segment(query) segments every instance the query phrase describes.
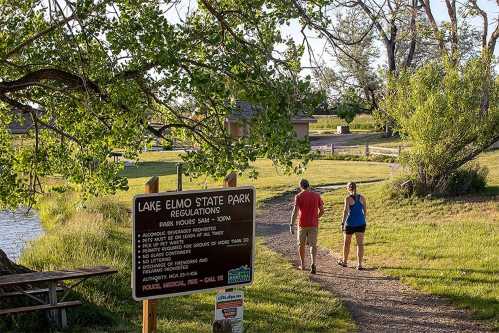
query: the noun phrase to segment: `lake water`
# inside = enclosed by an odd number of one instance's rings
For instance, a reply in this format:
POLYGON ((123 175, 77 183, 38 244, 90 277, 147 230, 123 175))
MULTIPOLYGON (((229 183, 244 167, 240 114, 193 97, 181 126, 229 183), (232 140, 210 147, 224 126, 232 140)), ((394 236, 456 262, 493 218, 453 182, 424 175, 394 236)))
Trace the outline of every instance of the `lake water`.
POLYGON ((41 235, 43 231, 38 217, 35 210, 33 210, 28 214, 21 210, 20 210, 13 213, 13 212, 0 211, 0 248, 7 254, 8 258, 16 262, 18 260, 22 250, 26 243, 27 242, 36 238, 41 235))

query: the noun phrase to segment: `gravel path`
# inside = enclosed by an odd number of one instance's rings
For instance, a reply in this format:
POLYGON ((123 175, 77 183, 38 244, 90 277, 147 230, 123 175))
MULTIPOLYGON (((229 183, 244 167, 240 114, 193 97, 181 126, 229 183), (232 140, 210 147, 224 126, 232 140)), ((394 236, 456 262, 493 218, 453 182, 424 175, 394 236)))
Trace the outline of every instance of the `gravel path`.
MULTIPOLYGON (((354 269, 341 267, 336 264, 336 259, 329 250, 319 249, 317 265, 318 275, 310 275, 311 280, 320 284, 322 288, 329 291, 341 299, 349 310, 358 326, 360 332, 491 332, 483 325, 470 319, 469 313, 452 307, 447 301, 437 297, 420 293, 400 283, 397 279, 385 276, 376 270, 358 271, 354 269)), ((290 235, 288 225, 292 208, 292 195, 286 195, 265 204, 257 216, 257 234, 265 237, 267 246, 284 256, 297 266, 298 262, 295 236, 290 235)), ((307 252, 307 266, 309 261, 307 252)))
POLYGON ((334 144, 339 146, 344 145, 351 145, 352 141, 357 142, 361 140, 369 141, 369 139, 381 137, 382 134, 378 133, 354 133, 350 134, 343 134, 339 135, 337 134, 333 134, 311 135, 310 138, 312 147, 319 146, 329 145, 334 144))

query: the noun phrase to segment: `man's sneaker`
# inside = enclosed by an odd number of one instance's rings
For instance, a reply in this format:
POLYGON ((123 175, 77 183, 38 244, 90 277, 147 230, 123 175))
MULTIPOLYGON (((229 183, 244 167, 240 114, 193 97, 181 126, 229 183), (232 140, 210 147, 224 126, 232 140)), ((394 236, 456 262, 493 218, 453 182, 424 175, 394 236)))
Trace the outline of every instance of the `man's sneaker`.
POLYGON ((316 274, 316 266, 315 265, 311 265, 310 273, 312 274, 316 274))

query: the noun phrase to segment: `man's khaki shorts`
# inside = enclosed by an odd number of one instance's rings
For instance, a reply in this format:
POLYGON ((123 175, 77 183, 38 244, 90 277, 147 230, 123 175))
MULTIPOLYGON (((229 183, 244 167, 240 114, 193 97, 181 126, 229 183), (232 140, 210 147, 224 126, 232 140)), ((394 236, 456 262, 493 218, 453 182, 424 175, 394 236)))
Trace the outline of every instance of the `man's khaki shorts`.
POLYGON ((317 245, 318 227, 300 227, 299 226, 297 236, 298 234, 298 242, 300 246, 307 244, 314 247, 317 245))

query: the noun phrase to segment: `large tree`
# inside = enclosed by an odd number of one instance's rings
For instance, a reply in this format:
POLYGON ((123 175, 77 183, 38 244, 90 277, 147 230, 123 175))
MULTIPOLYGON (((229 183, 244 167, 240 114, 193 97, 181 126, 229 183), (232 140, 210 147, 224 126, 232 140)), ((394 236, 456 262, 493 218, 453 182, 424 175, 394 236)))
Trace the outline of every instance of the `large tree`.
POLYGON ((460 169, 494 143, 499 140, 499 108, 497 74, 494 69, 496 43, 499 36, 499 17, 496 17, 490 32, 490 14, 480 7, 476 1, 461 3, 451 0, 444 1, 448 16, 448 21, 438 24, 434 16, 430 0, 421 0, 421 4, 430 23, 433 36, 437 43, 441 61, 429 63, 414 73, 405 71, 398 78, 391 76, 385 101, 385 107, 396 120, 401 132, 409 138, 413 145, 407 156, 407 162, 422 193, 447 193, 460 169), (467 19, 470 15, 479 17, 482 21, 479 48, 472 47, 474 43, 467 38, 467 19))
POLYGON ((306 28, 317 33, 328 42, 328 52, 333 55, 334 63, 317 64, 316 76, 323 86, 327 85, 329 91, 336 89, 340 95, 344 89, 355 88, 369 105, 370 111, 375 111, 384 124, 387 135, 391 135, 391 131, 393 119, 383 110, 379 108, 379 102, 384 94, 384 86, 383 81, 387 74, 396 76, 402 69, 415 67, 425 58, 432 56, 430 42, 420 32, 425 25, 423 13, 417 0, 400 1, 396 0, 381 1, 375 0, 355 0, 351 1, 337 0, 316 0, 312 1, 290 0, 290 4, 297 12, 297 16, 301 18, 302 25, 306 28), (381 66, 381 70, 375 66, 381 66))
MULTIPOLYGON (((370 110, 377 110, 380 119, 386 121, 386 130, 389 135, 393 120, 384 110, 379 108, 379 102, 385 94, 386 76, 397 76, 402 71, 412 71, 426 63, 440 58, 439 43, 432 33, 432 24, 419 0, 354 0, 350 1, 340 0, 314 0, 310 1, 288 0, 289 5, 296 11, 296 16, 300 17, 303 27, 317 33, 328 42, 327 51, 332 54, 333 63, 325 63, 317 64, 316 76, 322 86, 326 86, 328 90, 336 90, 340 95, 343 90, 353 87, 370 105, 370 110), (375 65, 381 65, 379 70, 375 65)), ((469 58, 477 51, 478 31, 464 19, 457 29, 459 37, 455 44, 463 58, 469 58)), ((445 23, 438 25, 444 41, 451 40, 450 25, 445 23)))
POLYGON ((309 94, 309 83, 298 78, 301 50, 290 41, 281 39, 279 26, 282 22, 274 10, 272 1, 200 0, 191 7, 175 10, 180 1, 72 0, 2 0, 0 8, 0 205, 14 207, 20 204, 30 204, 34 195, 42 190, 41 178, 50 175, 57 175, 91 193, 98 194, 126 187, 126 180, 119 176, 120 167, 108 159, 114 149, 124 150, 127 157, 135 158, 147 141, 146 133, 169 140, 178 136, 195 143, 198 151, 185 156, 187 173, 220 176, 231 170, 244 171, 257 156, 265 156, 289 170, 293 159, 304 157, 308 150, 306 144, 295 139, 289 120, 295 112, 312 110, 316 104, 315 94, 309 94), (264 111, 253 122, 250 137, 232 139, 223 124, 227 114, 234 111, 237 100, 245 100, 256 105, 264 111), (21 146, 9 131, 9 124, 27 115, 33 121, 33 127, 21 146), (160 128, 151 126, 151 121, 159 121, 164 125, 160 128))

